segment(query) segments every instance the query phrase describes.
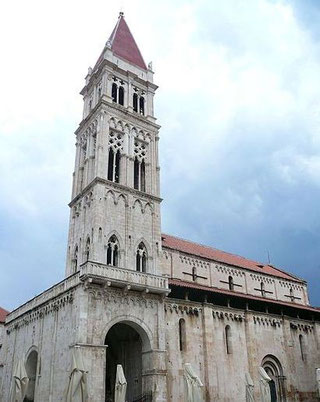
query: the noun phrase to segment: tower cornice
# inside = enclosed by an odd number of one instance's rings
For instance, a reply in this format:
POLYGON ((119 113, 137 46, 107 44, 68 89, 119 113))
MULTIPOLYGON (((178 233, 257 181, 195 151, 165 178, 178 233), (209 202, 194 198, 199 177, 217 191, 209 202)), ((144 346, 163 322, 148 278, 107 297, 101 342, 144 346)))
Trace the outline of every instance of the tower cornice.
POLYGON ((76 135, 88 125, 92 122, 91 121, 98 117, 99 113, 110 114, 110 111, 114 111, 116 113, 117 117, 124 118, 128 121, 135 123, 145 129, 150 131, 150 126, 157 131, 162 127, 154 122, 155 118, 148 116, 143 116, 138 113, 134 114, 125 107, 116 103, 107 101, 104 95, 98 102, 88 115, 81 121, 78 128, 76 129, 75 134, 76 135))
POLYGON ((75 197, 72 200, 68 205, 71 208, 91 189, 97 184, 108 185, 110 188, 118 190, 137 196, 141 199, 148 201, 155 201, 161 203, 163 199, 154 195, 140 191, 118 183, 104 179, 100 177, 95 177, 95 179, 90 183, 75 197))

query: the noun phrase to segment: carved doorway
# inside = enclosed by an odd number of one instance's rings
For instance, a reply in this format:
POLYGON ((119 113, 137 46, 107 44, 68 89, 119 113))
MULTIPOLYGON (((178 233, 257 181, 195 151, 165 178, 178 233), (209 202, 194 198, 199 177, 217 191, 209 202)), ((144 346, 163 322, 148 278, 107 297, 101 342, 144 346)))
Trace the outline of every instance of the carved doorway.
POLYGON ((27 390, 26 395, 24 399, 24 402, 34 402, 36 383, 37 372, 38 358, 38 354, 36 350, 32 350, 29 354, 27 359, 26 362, 26 370, 29 381, 27 390))
POLYGON ((142 396, 143 385, 142 382, 142 355, 143 343, 140 334, 131 326, 125 323, 117 323, 109 330, 104 343, 108 346, 106 350, 106 363, 105 402, 114 402, 114 394, 116 375, 116 369, 118 363, 122 365, 127 382, 127 386, 126 401, 131 402, 138 401, 142 396))
POLYGON ((271 402, 286 402, 285 379, 283 372, 282 366, 279 360, 275 356, 271 355, 266 355, 262 362, 262 366, 265 370, 268 375, 271 379, 269 383, 271 398, 271 402))

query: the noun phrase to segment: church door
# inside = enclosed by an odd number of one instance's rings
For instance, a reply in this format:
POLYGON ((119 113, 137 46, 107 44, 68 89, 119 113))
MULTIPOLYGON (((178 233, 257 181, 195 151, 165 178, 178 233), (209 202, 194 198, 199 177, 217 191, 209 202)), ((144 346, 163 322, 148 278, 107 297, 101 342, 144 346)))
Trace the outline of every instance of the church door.
POLYGON ((278 401, 277 397, 276 386, 274 380, 272 379, 269 383, 271 398, 271 402, 276 402, 278 401))
POLYGON ((118 363, 122 365, 127 382, 127 386, 126 401, 131 402, 139 400, 142 396, 142 341, 140 336, 137 331, 127 324, 119 323, 113 326, 109 331, 106 337, 105 344, 107 345, 106 354, 106 393, 105 402, 114 402, 114 393, 116 377, 116 369, 118 363))

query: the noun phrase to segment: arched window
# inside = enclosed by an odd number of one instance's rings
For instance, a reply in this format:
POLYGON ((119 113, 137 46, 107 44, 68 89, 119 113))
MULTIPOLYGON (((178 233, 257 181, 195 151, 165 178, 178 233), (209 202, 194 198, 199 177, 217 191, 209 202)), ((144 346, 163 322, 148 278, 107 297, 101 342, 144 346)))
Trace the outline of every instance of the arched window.
POLYGON ((120 151, 119 149, 116 153, 116 155, 111 147, 109 149, 108 169, 108 180, 119 183, 120 171, 120 162, 121 156, 120 151))
POLYGON ((300 334, 299 336, 299 340, 300 352, 302 360, 305 361, 305 347, 304 342, 303 335, 300 334))
POLYGON ((86 242, 85 253, 85 261, 88 261, 90 257, 90 238, 88 238, 86 242))
POLYGON ((102 94, 102 89, 100 86, 98 89, 98 96, 99 100, 102 94))
POLYGON ((229 290, 234 290, 234 286, 233 277, 231 276, 228 277, 229 290))
POLYGON ((117 102, 118 88, 116 83, 113 83, 112 86, 112 96, 113 102, 117 102))
POLYGON ((261 294, 264 298, 265 294, 265 285, 262 281, 260 285, 261 287, 261 294))
POLYGON ((140 114, 144 115, 145 111, 145 101, 144 97, 141 96, 139 100, 139 110, 140 114))
POLYGON ((135 92, 133 95, 133 110, 136 112, 138 112, 138 96, 135 92))
POLYGON ((112 265, 117 267, 118 266, 119 258, 119 244, 116 236, 114 235, 112 235, 109 240, 108 242, 107 251, 107 265, 112 265))
POLYGON ((144 192, 146 191, 145 184, 145 163, 143 159, 141 163, 140 181, 140 190, 144 192))
POLYGON ((119 103, 120 105, 124 105, 124 89, 121 85, 119 88, 119 103))
POLYGON ((134 163, 134 187, 135 189, 139 189, 139 176, 140 166, 139 162, 137 158, 135 158, 134 163))
POLYGON ((147 264, 147 253, 146 248, 143 242, 141 242, 138 247, 136 255, 136 270, 139 272, 146 272, 147 264))
POLYGON ((185 321, 184 319, 180 319, 179 322, 179 347, 180 351, 185 351, 186 349, 186 334, 185 321))
POLYGON ((231 354, 232 353, 231 336, 231 329, 229 325, 228 324, 225 328, 225 336, 226 350, 227 354, 231 354))
POLYGON ((144 192, 146 191, 146 186, 145 175, 146 177, 145 170, 145 163, 144 159, 140 162, 137 157, 136 157, 134 161, 134 188, 144 192))
POLYGON ((73 272, 77 272, 78 262, 78 247, 77 244, 74 251, 73 262, 73 272))
POLYGON ((90 98, 89 105, 89 111, 91 111, 92 107, 92 101, 90 98))

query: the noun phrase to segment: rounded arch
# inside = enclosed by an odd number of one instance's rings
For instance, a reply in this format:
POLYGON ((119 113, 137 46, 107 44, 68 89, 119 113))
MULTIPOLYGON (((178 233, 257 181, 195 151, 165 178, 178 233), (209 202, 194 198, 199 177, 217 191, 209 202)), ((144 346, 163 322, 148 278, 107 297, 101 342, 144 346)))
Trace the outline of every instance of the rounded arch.
POLYGON ((35 345, 31 346, 31 347, 26 354, 25 362, 25 366, 27 374, 29 381, 25 397, 25 400, 32 402, 33 402, 35 398, 37 381, 36 380, 39 373, 39 356, 38 349, 35 345))
POLYGON ((120 315, 109 321, 103 329, 101 336, 101 344, 104 345, 106 337, 111 328, 115 325, 119 323, 125 324, 131 327, 140 335, 142 342, 142 352, 150 352, 153 348, 153 338, 151 329, 147 326, 145 322, 138 318, 131 315, 120 315))
POLYGON ((283 376, 283 369, 281 364, 278 358, 273 355, 269 354, 263 358, 261 365, 264 368, 270 368, 270 369, 273 373, 274 376, 283 376))

